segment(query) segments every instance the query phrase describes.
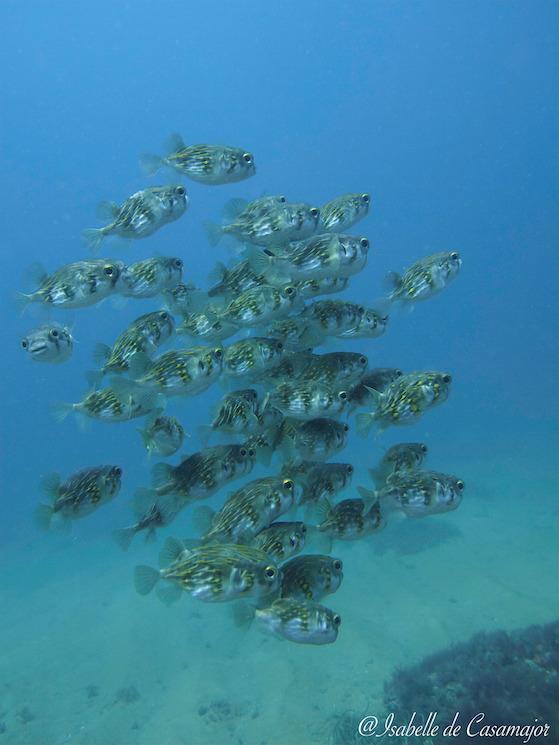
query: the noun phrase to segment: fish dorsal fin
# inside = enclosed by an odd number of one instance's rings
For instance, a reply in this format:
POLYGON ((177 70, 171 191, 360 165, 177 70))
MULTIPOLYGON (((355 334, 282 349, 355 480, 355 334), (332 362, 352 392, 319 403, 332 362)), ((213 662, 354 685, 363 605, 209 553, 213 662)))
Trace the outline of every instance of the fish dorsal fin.
POLYGON ((59 496, 59 492, 61 484, 61 476, 57 473, 51 473, 43 478, 41 481, 41 489, 45 495, 49 497, 53 503, 57 498, 59 496))
POLYGON ((241 198, 231 198, 225 205, 223 209, 223 215, 224 219, 229 220, 234 220, 239 214, 245 210, 249 203, 248 200, 241 198))
POLYGON ((184 149, 185 149, 186 145, 181 135, 177 133, 172 133, 168 138, 165 144, 167 153, 170 154, 176 153, 184 149))
POLYGON ((209 274, 208 278, 210 282, 216 284, 224 282, 229 272, 227 268, 223 263, 218 261, 212 270, 209 274))
POLYGON ((37 261, 29 266, 25 272, 25 278, 28 283, 38 287, 42 285, 49 275, 42 264, 37 261))
POLYGON ((159 554, 159 563, 162 568, 169 566, 176 562, 187 550, 180 540, 172 537, 168 537, 165 542, 159 554))
POLYGON ((120 206, 116 202, 112 201, 101 201, 97 207, 96 214, 99 220, 113 220, 119 215, 120 211, 120 206))

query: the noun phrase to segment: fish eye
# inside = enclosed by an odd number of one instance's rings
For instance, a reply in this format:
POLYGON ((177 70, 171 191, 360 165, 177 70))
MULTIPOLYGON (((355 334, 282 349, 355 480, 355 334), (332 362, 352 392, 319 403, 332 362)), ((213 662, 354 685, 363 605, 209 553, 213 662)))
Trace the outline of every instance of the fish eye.
POLYGON ((421 451, 424 453, 426 453, 428 449, 426 445, 424 444, 422 444, 421 447, 421 451))
POLYGON ((295 292, 295 288, 290 286, 286 288, 285 289, 285 294, 287 295, 291 295, 295 292))
POLYGON ((346 469, 346 471, 350 476, 353 472, 353 466, 350 464, 349 464, 346 469))
POLYGON ((359 363, 363 366, 366 366, 368 363, 368 361, 366 357, 365 356, 361 356, 359 359, 359 363))
POLYGON ((318 217, 319 213, 319 209, 315 207, 312 207, 309 211, 312 217, 318 217))
POLYGON ((104 268, 104 272, 107 276, 111 277, 114 275, 115 271, 115 267, 111 265, 106 265, 104 268))
POLYGON ((56 339, 57 337, 58 339, 59 333, 58 329, 54 328, 50 330, 49 334, 52 338, 56 339))
POLYGON ((266 567, 265 572, 266 577, 267 577, 271 579, 275 578, 276 574, 276 570, 274 566, 270 566, 266 567))
POLYGON ((456 484, 458 489, 461 491, 464 489, 465 485, 463 481, 462 480, 458 480, 456 484))
POLYGON ((366 309, 362 306, 360 306, 357 308, 357 312, 360 316, 364 314, 365 310, 366 309))
POLYGON ((290 539, 290 544, 293 548, 294 547, 297 545, 297 540, 295 536, 291 536, 290 539))
POLYGON ((403 371, 399 370, 396 370, 395 373, 396 377, 401 377, 403 375, 403 371))
POLYGON ((282 195, 278 197, 278 201, 281 203, 285 203, 286 201, 286 197, 282 195))
POLYGON ((337 559, 333 561, 333 566, 336 571, 341 571, 343 567, 343 563, 341 560, 337 559))
POLYGON ((249 458, 253 458, 255 455, 255 450, 251 448, 248 450, 248 454, 249 458))
POLYGON ((253 159, 253 158, 252 154, 248 153, 249 152, 243 154, 243 160, 247 163, 251 163, 253 159))
POLYGON ((218 359, 220 359, 222 357, 223 353, 222 349, 220 348, 216 348, 214 351, 214 356, 218 359))
POLYGON ((340 391, 338 395, 338 398, 343 401, 347 400, 348 395, 346 391, 340 391))
POLYGON ((370 198, 369 194, 365 193, 361 195, 361 199, 363 203, 367 204, 370 202, 370 198))
POLYGON ((27 349, 28 347, 28 342, 26 338, 22 340, 21 345, 24 349, 27 349))
POLYGON ((178 186, 175 191, 179 196, 183 196, 185 193, 185 188, 181 186, 178 186))
POLYGON ((175 268, 180 269, 183 267, 183 262, 182 260, 177 258, 178 259, 175 259, 173 263, 175 267, 175 268))
POLYGON ((244 458, 245 457, 247 456, 247 452, 246 448, 241 448, 240 452, 240 456, 244 458))
POLYGON ((332 621, 334 626, 338 628, 341 624, 341 617, 339 614, 335 614, 333 617, 332 621))
POLYGON ((281 341, 278 341, 276 347, 277 350, 279 351, 283 350, 284 345, 283 344, 281 341))
POLYGON ((457 252, 453 252, 450 254, 450 258, 455 261, 459 259, 459 253, 457 252))
POLYGON ((290 479, 285 479, 283 482, 283 486, 286 490, 290 491, 292 490, 294 486, 294 482, 290 479))
POLYGON ((361 238, 360 240, 360 244, 363 249, 367 249, 369 246, 369 240, 366 238, 361 238))
POLYGON ((165 321, 166 320, 169 318, 169 314, 165 311, 161 311, 160 315, 160 319, 165 321))
POLYGON ((344 423, 343 428, 344 432, 348 432, 349 430, 349 425, 345 424, 344 423))
POLYGON ((442 378, 443 382, 448 384, 449 383, 452 381, 452 376, 449 374, 444 374, 442 378))
POLYGON ((120 477, 122 474, 122 468, 118 467, 114 467, 112 470, 114 476, 120 477))

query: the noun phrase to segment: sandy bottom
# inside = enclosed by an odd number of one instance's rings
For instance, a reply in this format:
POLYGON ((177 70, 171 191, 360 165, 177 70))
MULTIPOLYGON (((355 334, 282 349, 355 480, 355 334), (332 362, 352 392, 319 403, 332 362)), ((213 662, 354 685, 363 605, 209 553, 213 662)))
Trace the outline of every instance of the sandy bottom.
POLYGON ((384 532, 362 543, 334 545, 333 553, 344 558, 345 582, 326 603, 342 615, 343 621, 337 644, 325 647, 306 647, 276 640, 252 629, 243 632, 232 626, 230 605, 205 605, 186 597, 170 609, 153 597, 138 597, 131 584, 132 567, 139 562, 156 563, 157 547, 139 541, 124 555, 108 538, 89 543, 62 536, 37 536, 2 559, 0 690, 0 743, 50 744, 81 743, 92 745, 115 743, 212 745, 224 743, 283 745, 328 743, 334 716, 350 708, 364 714, 381 714, 383 685, 395 667, 404 666, 481 630, 516 628, 557 618, 557 476, 540 468, 512 468, 510 457, 496 463, 464 462, 459 472, 467 475, 467 495, 457 512, 420 521, 400 520, 389 525, 384 532))

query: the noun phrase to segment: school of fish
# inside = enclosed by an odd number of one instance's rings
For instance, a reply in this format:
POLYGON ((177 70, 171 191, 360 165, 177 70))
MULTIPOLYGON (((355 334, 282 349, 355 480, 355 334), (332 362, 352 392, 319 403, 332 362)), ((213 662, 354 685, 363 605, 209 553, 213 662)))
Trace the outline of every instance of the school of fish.
MULTIPOLYGON (((89 386, 81 400, 56 405, 53 413, 59 421, 71 413, 109 423, 143 418, 139 442, 151 457, 169 458, 181 450, 189 433, 181 421, 164 413, 170 397, 197 397, 219 381, 224 390, 220 401, 198 432, 199 450, 183 453, 176 464, 162 461, 153 466, 152 483, 135 492, 130 524, 114 531, 115 540, 125 550, 139 532, 152 541, 159 530, 173 524, 196 530, 198 538, 166 538, 159 555, 159 567, 136 565, 132 578, 140 596, 154 591, 164 603, 173 603, 185 593, 203 602, 233 602, 232 622, 245 629, 255 623, 270 634, 296 643, 320 645, 336 642, 341 624, 340 614, 321 603, 340 588, 346 567, 341 557, 344 541, 372 540, 396 512, 413 519, 455 510, 461 503, 465 484, 458 476, 424 468, 428 450, 425 443, 403 442, 389 448, 369 472, 375 488, 355 485, 353 494, 339 495, 351 485, 355 465, 338 460, 353 427, 362 436, 415 422, 449 398, 453 375, 445 370, 408 370, 370 366, 367 355, 343 350, 344 339, 371 341, 386 333, 394 306, 413 306, 440 293, 460 273, 461 257, 454 249, 421 257, 402 273, 388 276, 386 295, 377 304, 330 297, 349 288, 352 277, 366 268, 371 250, 370 240, 354 227, 370 213, 371 195, 365 192, 343 194, 322 205, 290 201, 286 194, 228 201, 221 221, 205 224, 210 246, 232 241, 237 257, 229 267, 217 263, 207 290, 189 284, 181 256, 158 256, 130 263, 96 255, 116 237, 130 241, 145 239, 186 214, 191 199, 182 183, 144 188, 119 202, 103 202, 98 213, 107 223, 82 233, 90 255, 50 271, 34 266, 35 290, 20 297, 21 304, 63 311, 89 307, 111 297, 153 299, 153 310, 138 317, 117 336, 97 345, 93 353, 96 369, 87 375, 89 386), (223 497, 217 510, 200 503, 219 492, 223 497), (256 466, 267 475, 250 479, 256 466)), ((47 476, 41 484, 47 500, 37 506, 35 517, 39 528, 67 527, 117 497, 125 474, 119 465, 86 465, 74 474, 47 476)), ((185 143, 179 135, 171 136, 166 155, 142 155, 139 162, 147 176, 162 171, 206 185, 224 185, 249 179, 257 172, 253 153, 240 147, 185 143)), ((20 344, 33 362, 62 364, 72 357, 74 341, 72 327, 51 321, 31 329, 20 344)))

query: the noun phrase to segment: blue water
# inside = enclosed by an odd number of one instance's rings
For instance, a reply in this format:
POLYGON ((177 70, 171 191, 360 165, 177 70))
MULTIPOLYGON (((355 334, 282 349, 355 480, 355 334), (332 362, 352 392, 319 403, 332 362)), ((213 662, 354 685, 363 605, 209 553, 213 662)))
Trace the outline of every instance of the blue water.
MULTIPOLYGON (((0 8, 2 268, 1 287, 3 369, 1 566, 0 743, 243 743, 247 745, 328 742, 332 717, 350 708, 366 715, 381 711, 383 684, 394 669, 483 630, 515 628, 558 618, 556 553, 559 357, 557 352, 559 203, 557 161, 559 8, 555 2, 323 2, 241 3, 15 1, 5 0, 0 8), (233 628, 228 607, 184 601, 170 609, 133 591, 132 570, 136 563, 154 563, 164 535, 192 535, 187 511, 151 546, 138 539, 126 555, 113 544, 109 533, 130 520, 129 498, 137 486, 149 484, 149 465, 136 432, 137 421, 115 426, 94 422, 82 432, 73 419, 57 425, 50 412, 53 402, 80 400, 96 342, 110 343, 132 318, 160 306, 158 301, 129 301, 123 309, 109 303, 53 317, 72 322, 77 343, 72 360, 61 366, 34 365, 20 349, 20 338, 39 322, 33 313, 19 314, 13 295, 26 288, 25 269, 38 260, 49 270, 87 256, 79 232, 96 224, 95 205, 106 198, 121 201, 139 188, 176 179, 169 171, 154 180, 142 175, 137 158, 144 151, 161 152, 163 140, 175 130, 188 142, 224 142, 252 150, 256 158, 257 176, 234 185, 211 187, 184 180, 192 203, 186 215, 148 239, 123 247, 108 241, 102 252, 127 262, 161 253, 184 258, 186 280, 205 288, 215 262, 232 260, 226 246, 209 249, 202 222, 217 219, 227 199, 274 193, 319 204, 347 191, 370 191, 373 209, 356 230, 372 240, 368 264, 343 296, 372 304, 382 293, 382 277, 436 250, 459 250, 464 262, 460 276, 445 292, 409 313, 395 314, 383 339, 338 346, 368 354, 371 365, 450 370, 454 380, 449 400, 411 427, 360 440, 354 432, 343 456, 361 470, 352 490, 392 442, 421 439, 430 445, 430 467, 461 476, 468 486, 458 511, 417 522, 398 522, 368 542, 334 547, 346 565, 344 585, 330 603, 344 618, 337 643, 312 649, 233 628), (120 463, 125 474, 121 496, 64 535, 37 533, 32 521, 41 476, 105 462, 120 463), (117 692, 132 686, 140 696, 123 697, 117 692)), ((183 452, 198 450, 196 427, 207 420, 217 387, 200 396, 173 401, 170 407, 192 434, 183 452)))

